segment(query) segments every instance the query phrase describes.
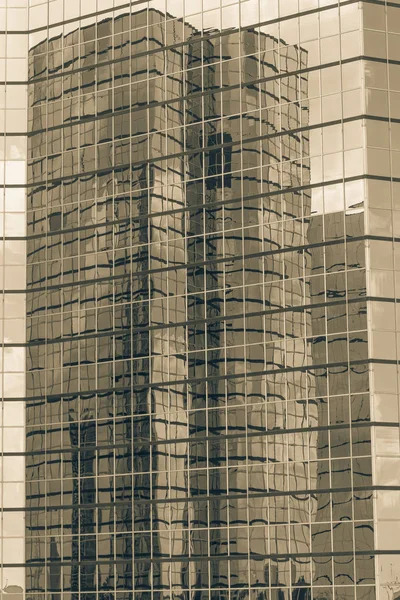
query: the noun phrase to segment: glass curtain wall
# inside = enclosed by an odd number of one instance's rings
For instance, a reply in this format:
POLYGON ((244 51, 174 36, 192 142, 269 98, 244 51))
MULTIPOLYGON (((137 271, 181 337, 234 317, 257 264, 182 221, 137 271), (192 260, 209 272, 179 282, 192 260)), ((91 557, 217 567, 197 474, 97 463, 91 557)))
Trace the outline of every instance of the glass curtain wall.
POLYGON ((397 336, 398 209, 400 117, 398 109, 400 8, 396 3, 314 0, 165 0, 126 2, 105 0, 26 2, 7 0, 0 40, 1 101, 4 208, 3 477, 3 593, 25 593, 30 600, 161 598, 285 600, 394 599, 400 595, 400 457, 397 336), (6 523, 13 541, 8 552, 6 523))

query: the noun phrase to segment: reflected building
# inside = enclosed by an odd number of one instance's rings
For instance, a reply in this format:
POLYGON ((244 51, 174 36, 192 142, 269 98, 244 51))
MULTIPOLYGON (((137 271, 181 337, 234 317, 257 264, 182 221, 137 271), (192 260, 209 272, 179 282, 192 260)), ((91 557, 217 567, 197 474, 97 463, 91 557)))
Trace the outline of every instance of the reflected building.
POLYGON ((154 9, 103 21, 44 42, 33 49, 29 146, 30 150, 28 212, 28 397, 35 397, 27 406, 28 479, 30 592, 110 595, 118 589, 183 597, 210 588, 223 595, 231 588, 237 596, 253 587, 264 597, 274 587, 278 596, 303 596, 312 576, 310 528, 318 507, 311 490, 317 485, 316 434, 317 410, 307 329, 311 321, 311 310, 295 312, 292 307, 308 303, 308 257, 304 251, 311 208, 308 168, 297 159, 308 152, 307 131, 292 135, 291 130, 307 126, 307 78, 296 73, 307 68, 307 52, 254 29, 201 36, 180 19, 161 24, 165 16, 154 9), (74 55, 83 70, 49 86, 42 73, 64 69, 74 55), (101 37, 98 56, 105 61, 112 47, 117 64, 93 67, 92 40, 101 37), (289 444, 282 431, 286 428, 298 430, 289 444), (38 113, 47 101, 47 129, 38 113), (42 461, 43 445, 51 451, 51 460, 42 461), (47 546, 40 544, 44 529, 49 537, 47 546), (47 524, 50 506, 54 527, 47 524))
MULTIPOLYGON (((182 586, 183 565, 172 576, 167 561, 172 543, 174 557, 186 554, 187 541, 177 529, 176 539, 170 540, 171 525, 164 508, 165 497, 186 498, 186 451, 170 447, 170 439, 187 439, 185 329, 182 324, 173 329, 164 325, 185 322, 185 267, 183 171, 180 160, 165 162, 165 153, 180 154, 184 147, 184 80, 168 74, 182 68, 183 52, 169 51, 165 60, 155 53, 148 57, 149 47, 161 48, 174 42, 182 44, 185 27, 182 22, 163 29, 159 11, 143 11, 105 21, 43 43, 34 49, 34 54, 66 48, 72 53, 80 38, 82 74, 69 78, 69 88, 55 85, 49 92, 46 82, 35 83, 36 69, 42 69, 40 59, 33 60, 31 160, 31 183, 48 178, 52 183, 34 185, 28 199, 29 323, 28 396, 40 391, 42 398, 29 403, 27 439, 33 458, 42 447, 42 431, 33 425, 44 418, 50 423, 46 436, 61 436, 62 442, 52 461, 55 472, 52 501, 55 524, 49 547, 38 556, 38 538, 31 538, 31 580, 41 582, 39 590, 55 593, 114 595, 114 590, 146 590, 182 586), (36 131, 42 124, 35 116, 36 103, 52 94, 66 99, 72 96, 71 111, 47 115, 59 121, 47 133, 36 131), (119 55, 118 67, 91 68, 93 43, 101 34, 105 62, 112 50, 119 55), (48 294, 35 290, 46 280, 54 290, 48 294), (183 98, 171 108, 165 106, 165 96, 183 98), (70 519, 58 508, 62 504, 70 505, 70 519), (140 57, 133 62, 124 60, 132 52, 140 57), (166 123, 177 130, 166 136, 166 123), (74 126, 74 121, 83 117, 88 122, 74 126), (50 563, 48 581, 46 585, 46 559, 50 563), (58 153, 45 157, 46 147, 58 153), (49 171, 46 176, 42 169, 46 159, 49 171), (179 383, 165 387, 171 378, 179 383), (65 228, 71 232, 65 244, 65 228)), ((28 501, 42 510, 48 493, 44 478, 28 485, 28 501)), ((40 536, 39 514, 32 510, 29 530, 40 536)), ((28 467, 28 480, 41 478, 35 458, 28 467)), ((174 520, 183 526, 188 511, 178 506, 174 520)), ((53 69, 66 68, 61 61, 53 69)))
POLYGON ((4 286, 2 499, 4 547, 0 572, 2 593, 34 600, 224 600, 394 600, 400 588, 400 478, 397 312, 397 151, 400 147, 399 72, 393 50, 400 31, 400 9, 366 2, 321 7, 290 0, 204 0, 201 13, 191 0, 153 0, 109 6, 105 0, 63 3, 56 1, 25 7, 30 20, 24 33, 17 28, 17 7, 7 6, 7 32, 0 36, 0 79, 4 50, 7 81, 23 56, 28 73, 18 84, 28 105, 22 127, 12 106, 22 102, 7 82, 7 97, 0 86, 0 129, 3 97, 8 115, 0 167, 0 211, 4 210, 3 280, 4 286), (27 162, 27 182, 18 172, 27 162))
MULTIPOLYGON (((321 586, 330 586, 334 583, 339 586, 374 584, 374 558, 372 552, 374 545, 373 508, 369 376, 367 360, 368 354, 364 212, 361 208, 348 212, 338 212, 312 217, 309 232, 312 256, 310 284, 312 323, 312 353, 314 365, 325 365, 315 370, 315 388, 319 431, 318 436, 317 513, 312 529, 313 550, 321 556, 315 559, 315 584, 321 586), (355 559, 350 555, 353 548, 360 553, 355 559), (331 557, 331 547, 335 553, 331 557)), ((368 587, 361 589, 360 593, 367 593, 368 587)))
POLYGON ((293 158, 307 152, 308 137, 303 133, 276 138, 278 129, 307 125, 307 108, 301 104, 307 96, 307 78, 289 74, 282 83, 272 77, 278 72, 284 75, 307 67, 307 53, 297 46, 288 47, 283 41, 251 29, 190 43, 190 57, 187 138, 189 177, 186 199, 190 217, 188 236, 188 355, 190 388, 187 401, 192 439, 189 456, 190 496, 196 498, 207 490, 215 496, 210 502, 193 502, 193 516, 198 529, 192 536, 195 555, 204 557, 196 572, 196 586, 218 588, 247 588, 250 582, 264 598, 268 586, 276 587, 278 595, 304 581, 310 586, 311 566, 309 558, 296 558, 297 554, 310 553, 309 524, 317 505, 309 493, 287 497, 287 490, 305 491, 315 487, 316 460, 316 435, 304 429, 316 421, 316 404, 308 401, 313 395, 313 378, 298 370, 311 364, 311 354, 305 331, 311 314, 284 312, 284 307, 304 304, 307 279, 298 277, 305 267, 304 253, 290 250, 306 245, 307 221, 310 215, 310 194, 295 189, 309 182, 309 170, 293 158), (285 427, 301 429, 289 445, 278 432, 285 427), (297 526, 289 536, 289 512, 297 526), (231 84, 250 83, 230 90, 231 84), (203 74, 198 67, 203 60, 203 74), (228 60, 221 67, 221 58, 228 60))

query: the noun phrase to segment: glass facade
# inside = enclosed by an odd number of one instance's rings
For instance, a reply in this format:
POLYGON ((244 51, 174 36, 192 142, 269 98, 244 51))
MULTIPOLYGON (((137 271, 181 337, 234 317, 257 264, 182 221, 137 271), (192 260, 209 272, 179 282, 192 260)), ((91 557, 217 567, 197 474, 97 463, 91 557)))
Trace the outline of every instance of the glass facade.
POLYGON ((397 600, 400 596, 400 316, 397 297, 400 287, 400 2, 307 0, 64 0, 0 0, 0 290, 1 406, 0 587, 11 600, 291 600, 397 600))
POLYGON ((25 435, 26 285, 26 205, 27 123, 28 7, 26 3, 9 2, 10 10, 4 0, 0 4, 0 391, 1 395, 0 432, 0 595, 9 596, 10 600, 23 600, 25 585, 25 511, 27 507, 25 499, 25 435))

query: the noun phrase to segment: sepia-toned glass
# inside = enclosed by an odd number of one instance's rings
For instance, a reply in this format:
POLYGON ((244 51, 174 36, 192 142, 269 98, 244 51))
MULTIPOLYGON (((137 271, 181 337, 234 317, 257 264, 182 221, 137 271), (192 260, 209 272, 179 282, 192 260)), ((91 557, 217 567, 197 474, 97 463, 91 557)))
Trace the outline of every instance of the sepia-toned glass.
POLYGON ((400 594, 400 552, 399 311, 400 273, 399 232, 400 132, 399 93, 400 7, 395 3, 300 0, 0 0, 0 492, 0 591, 11 600, 359 600, 396 600, 400 594))

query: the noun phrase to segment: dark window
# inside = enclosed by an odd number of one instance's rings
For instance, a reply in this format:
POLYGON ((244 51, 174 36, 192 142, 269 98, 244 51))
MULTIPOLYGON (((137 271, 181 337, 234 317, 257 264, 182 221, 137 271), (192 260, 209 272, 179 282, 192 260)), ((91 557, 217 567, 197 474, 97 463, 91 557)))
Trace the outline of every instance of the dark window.
POLYGON ((232 136, 228 133, 217 133, 209 136, 208 139, 208 147, 213 148, 208 151, 208 164, 207 177, 213 176, 206 180, 206 187, 210 190, 225 187, 231 187, 232 153, 232 145, 225 147, 223 145, 232 143, 232 136))
POLYGON ((56 231, 61 229, 61 221, 62 217, 61 212, 54 212, 49 215, 49 230, 52 231, 56 231))

